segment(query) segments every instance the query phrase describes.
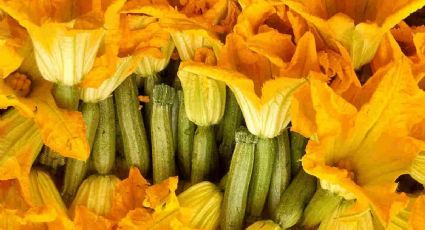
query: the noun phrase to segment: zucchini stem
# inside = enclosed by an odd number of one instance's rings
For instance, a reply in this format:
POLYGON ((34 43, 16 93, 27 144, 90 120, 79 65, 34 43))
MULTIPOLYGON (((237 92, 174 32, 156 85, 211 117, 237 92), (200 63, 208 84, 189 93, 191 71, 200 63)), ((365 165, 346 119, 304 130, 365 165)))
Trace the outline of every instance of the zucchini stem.
POLYGON ((214 150, 216 150, 215 143, 215 135, 213 126, 198 126, 195 133, 193 143, 192 157, 191 168, 191 183, 195 184, 208 179, 213 175, 213 171, 215 164, 216 159, 214 155, 216 154, 214 150))

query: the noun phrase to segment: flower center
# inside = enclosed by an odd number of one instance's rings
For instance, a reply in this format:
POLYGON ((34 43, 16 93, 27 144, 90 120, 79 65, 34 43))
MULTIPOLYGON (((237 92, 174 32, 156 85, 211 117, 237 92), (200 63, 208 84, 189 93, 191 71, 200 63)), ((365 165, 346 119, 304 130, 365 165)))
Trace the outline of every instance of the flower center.
POLYGON ((31 91, 31 81, 27 75, 17 72, 15 72, 13 73, 5 79, 5 83, 15 91, 17 95, 21 97, 25 97, 29 95, 31 91))
POLYGON ((212 66, 217 64, 217 60, 214 53, 212 49, 204 47, 200 48, 198 48, 195 52, 194 57, 194 61, 203 63, 207 65, 211 65, 212 66))

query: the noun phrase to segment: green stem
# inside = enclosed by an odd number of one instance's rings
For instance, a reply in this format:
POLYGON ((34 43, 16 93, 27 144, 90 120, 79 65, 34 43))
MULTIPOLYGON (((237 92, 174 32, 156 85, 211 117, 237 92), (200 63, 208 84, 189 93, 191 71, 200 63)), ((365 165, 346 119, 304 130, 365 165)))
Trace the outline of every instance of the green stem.
POLYGON ((118 120, 121 131, 125 158, 129 167, 134 166, 138 167, 141 171, 143 175, 147 175, 150 169, 150 153, 144 125, 141 113, 139 109, 139 103, 137 89, 134 80, 134 76, 130 76, 115 90, 114 95, 118 120))
POLYGON ((91 157, 95 170, 100 174, 109 174, 113 167, 115 161, 116 145, 116 138, 115 109, 114 104, 113 97, 109 97, 99 102, 100 114, 99 125, 97 130, 95 139, 92 150, 91 157))
POLYGON ((177 92, 180 105, 178 117, 177 136, 177 157, 179 168, 182 173, 184 178, 190 179, 191 169, 191 164, 192 158, 191 156, 193 147, 193 143, 195 132, 196 127, 194 123, 189 120, 186 114, 184 101, 182 89, 177 92))
POLYGON ((308 140, 308 139, 303 136, 302 135, 295 132, 291 132, 290 135, 291 145, 291 174, 293 178, 297 175, 301 168, 301 159, 305 152, 305 148, 307 144, 308 140))
MULTIPOLYGON (((69 158, 66 164, 64 179, 64 184, 62 190, 62 196, 67 204, 71 201, 77 191, 79 186, 83 180, 86 174, 88 167, 88 162, 69 158)), ((99 110, 99 105, 96 103, 83 103, 81 110, 86 126, 86 136, 91 149, 94 139, 99 122, 100 111, 99 110)))
POLYGON ((247 206, 247 213, 249 217, 253 220, 261 216, 267 196, 269 189, 272 171, 275 160, 276 151, 277 151, 276 139, 272 138, 259 138, 256 147, 254 157, 254 164, 252 176, 250 184, 247 206))
POLYGON ((238 230, 242 229, 243 222, 245 215, 246 206, 248 195, 249 186, 253 168, 254 160, 255 145, 257 141, 256 137, 248 132, 245 127, 237 131, 235 136, 236 144, 232 158, 229 171, 227 175, 226 184, 221 212, 221 230, 238 230))
POLYGON ((219 152, 221 160, 225 163, 226 172, 230 164, 231 158, 235 145, 235 139, 234 139, 237 128, 241 126, 243 122, 243 116, 236 99, 233 93, 229 90, 227 90, 226 99, 226 105, 224 114, 223 118, 218 127, 217 134, 217 140, 221 143, 219 147, 219 152))
POLYGON ((195 184, 202 181, 207 180, 211 177, 214 165, 214 149, 215 141, 214 126, 198 126, 194 136, 193 145, 191 168, 191 183, 195 184))
POLYGON ((277 152, 274 166, 273 167, 273 171, 271 177, 270 187, 268 197, 268 208, 270 213, 273 213, 279 203, 282 194, 287 187, 291 178, 291 169, 290 150, 289 133, 288 129, 285 129, 282 134, 277 137, 277 152))
POLYGON ((154 183, 157 183, 168 178, 168 177, 176 175, 175 160, 174 162, 175 154, 172 129, 171 124, 171 109, 175 95, 175 90, 171 87, 162 84, 155 86, 152 99, 153 105, 152 110, 151 133, 152 151, 153 173, 153 179, 154 183))
POLYGON ((177 139, 178 131, 178 127, 180 104, 179 98, 177 93, 174 94, 173 102, 171 110, 171 122, 173 137, 173 142, 175 151, 178 147, 177 145, 178 141, 177 139))
POLYGON ((54 98, 58 107, 69 110, 73 110, 74 111, 78 109, 79 95, 79 91, 77 86, 69 86, 55 83, 53 87, 52 92, 54 98))
POLYGON ((308 228, 312 228, 316 226, 322 222, 325 218, 333 212, 342 200, 342 197, 327 190, 320 188, 320 184, 318 189, 315 193, 313 197, 308 204, 304 211, 302 225, 308 228))

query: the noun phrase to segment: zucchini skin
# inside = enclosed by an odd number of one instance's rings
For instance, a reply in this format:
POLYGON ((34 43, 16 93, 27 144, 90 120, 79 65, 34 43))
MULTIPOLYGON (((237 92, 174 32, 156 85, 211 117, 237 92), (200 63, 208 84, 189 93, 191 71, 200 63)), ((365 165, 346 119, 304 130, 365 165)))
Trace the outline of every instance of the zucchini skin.
POLYGON ((202 181, 207 180, 213 176, 213 171, 215 164, 215 149, 216 151, 215 142, 215 135, 213 126, 198 126, 195 133, 194 137, 192 154, 191 173, 191 183, 194 184, 198 183, 202 181))
POLYGON ((92 149, 91 158, 94 167, 98 174, 109 174, 113 167, 115 162, 116 146, 116 127, 115 110, 113 97, 109 97, 97 103, 99 104, 100 114, 99 123, 92 149))
POLYGON ((175 158, 175 153, 172 128, 171 119, 171 110, 175 95, 175 91, 172 87, 162 84, 160 85, 156 85, 153 91, 153 95, 152 100, 153 104, 152 110, 151 133, 152 152, 153 174, 153 179, 154 183, 157 183, 168 178, 168 177, 176 175, 175 158))
POLYGON ((305 152, 306 144, 307 146, 308 139, 301 135, 301 134, 294 132, 290 131, 290 137, 291 145, 290 143, 291 149, 291 173, 292 177, 295 177, 298 173, 302 167, 301 164, 301 159, 305 152))
POLYGON ((194 138, 196 127, 196 125, 188 119, 185 111, 185 107, 183 93, 180 89, 177 93, 177 96, 179 100, 180 105, 179 106, 178 118, 177 133, 177 157, 179 168, 185 179, 190 179, 191 171, 192 152, 193 148, 194 138))
POLYGON ((128 167, 135 166, 139 168, 144 176, 148 175, 151 167, 151 163, 149 147, 146 134, 145 127, 143 122, 142 115, 139 109, 139 104, 137 88, 135 83, 134 76, 130 76, 115 90, 114 95, 116 106, 117 117, 121 131, 122 139, 124 150, 124 154, 128 167))
POLYGON ((304 209, 314 194, 316 190, 316 178, 306 173, 301 169, 297 175, 284 192, 278 205, 272 216, 274 221, 280 225, 284 229, 289 228, 293 226, 301 219, 304 209))
POLYGON ((235 147, 235 133, 238 127, 240 127, 243 123, 243 116, 236 99, 233 93, 227 87, 226 96, 226 102, 225 111, 222 120, 218 126, 217 133, 217 139, 220 143, 219 148, 219 153, 221 161, 224 162, 224 167, 226 171, 228 170, 232 156, 233 151, 235 147))
MULTIPOLYGON (((64 183, 62 189, 62 195, 64 199, 67 203, 71 201, 77 191, 79 186, 85 177, 88 169, 88 161, 84 161, 68 158, 66 163, 64 179, 64 183)), ((100 116, 100 111, 98 103, 83 103, 81 107, 81 111, 86 125, 86 136, 91 149, 92 148, 96 132, 98 127, 100 116)))
POLYGON ((255 145, 257 141, 257 138, 245 129, 238 130, 235 136, 236 138, 236 144, 226 181, 226 185, 224 195, 221 216, 221 230, 237 230, 242 229, 248 195, 249 186, 253 169, 255 145))
POLYGON ((247 214, 250 219, 255 220, 261 216, 266 200, 269 190, 272 172, 275 161, 275 157, 277 149, 277 144, 275 138, 258 138, 258 142, 256 145, 254 157, 254 163, 252 175, 250 183, 247 206, 247 214))
POLYGON ((291 160, 289 133, 287 129, 285 129, 282 134, 276 137, 277 147, 277 151, 272 173, 268 197, 268 209, 269 213, 273 213, 279 203, 281 196, 289 184, 291 177, 291 160))

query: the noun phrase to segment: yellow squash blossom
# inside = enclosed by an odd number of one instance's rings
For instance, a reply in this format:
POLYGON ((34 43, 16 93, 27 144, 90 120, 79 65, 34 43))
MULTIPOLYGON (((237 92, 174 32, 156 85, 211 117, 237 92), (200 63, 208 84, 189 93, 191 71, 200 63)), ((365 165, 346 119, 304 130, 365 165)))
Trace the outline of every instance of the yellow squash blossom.
POLYGON ((391 213, 397 212, 396 208, 409 201, 405 194, 396 192, 397 185, 395 181, 400 175, 409 173, 413 160, 425 146, 425 141, 415 138, 413 128, 423 118, 425 95, 417 86, 410 68, 405 59, 399 61, 378 70, 368 81, 349 101, 338 95, 324 83, 313 79, 310 82, 309 92, 303 91, 298 91, 294 97, 300 106, 293 108, 293 130, 313 139, 309 141, 302 162, 304 170, 320 179, 322 187, 332 190, 347 199, 356 199, 356 205, 364 209, 370 208, 384 226, 388 224, 391 213))
MULTIPOLYGON (((155 75, 164 69, 168 65, 174 49, 174 44, 170 35, 169 32, 160 26, 157 19, 151 16, 134 13, 122 13, 121 25, 122 29, 121 31, 123 38, 120 42, 120 56, 132 55, 138 57, 138 65, 135 72, 142 77, 147 77, 155 75)), ((132 9, 137 6, 142 7, 133 1, 128 1, 123 9, 123 12, 132 12, 132 9)))
POLYGON ((29 190, 28 192, 29 183, 28 176, 30 172, 32 164, 40 151, 43 145, 42 139, 39 131, 33 120, 24 117, 19 114, 19 112, 14 109, 10 109, 0 116, 0 142, 0 180, 6 180, 17 179, 21 187, 22 192, 27 201, 29 201, 29 190))
POLYGON ((47 229, 46 223, 54 221, 56 218, 55 210, 51 207, 46 206, 42 206, 32 207, 28 205, 23 197, 22 197, 19 185, 16 180, 9 180, 5 181, 1 180, 0 183, 0 229, 47 229))
POLYGON ((35 66, 34 61, 31 57, 27 57, 24 61, 20 68, 14 73, 6 79, 0 79, 0 108, 14 107, 24 116, 33 119, 39 130, 44 143, 55 151, 65 156, 83 160, 87 158, 89 154, 89 147, 86 138, 84 121, 80 112, 68 111, 58 108, 54 99, 51 93, 52 87, 51 83, 41 78, 35 66))
MULTIPOLYGON (((300 74, 296 71, 303 65, 310 66, 311 70, 318 71, 320 65, 321 72, 325 75, 323 80, 328 81, 332 88, 341 94, 345 93, 353 88, 358 88, 360 84, 353 69, 349 55, 343 46, 336 42, 336 50, 328 49, 315 34, 315 39, 317 54, 313 48, 310 51, 309 63, 297 62, 288 67, 288 64, 294 54, 295 48, 293 41, 298 43, 301 38, 308 30, 308 26, 305 20, 291 10, 281 2, 275 1, 255 1, 244 9, 238 19, 238 23, 234 28, 234 33, 240 36, 247 48, 267 58, 272 63, 278 67, 278 73, 273 74, 283 76, 290 76, 300 74)), ((316 32, 312 31, 313 35, 316 32)))
POLYGON ((331 47, 335 47, 335 40, 341 43, 349 52, 355 69, 359 68, 370 61, 373 57, 385 33, 410 14, 425 5, 425 0, 404 0, 390 3, 380 0, 366 0, 362 1, 340 0, 327 0, 323 1, 309 0, 289 0, 284 2, 294 11, 301 15, 320 35, 323 40, 331 47))
POLYGON ((18 21, 28 32, 31 38, 38 67, 43 77, 47 80, 52 82, 69 86, 76 85, 82 81, 84 77, 93 67, 98 49, 111 22, 111 17, 117 15, 117 5, 124 4, 119 0, 112 2, 93 1, 90 5, 85 1, 79 1, 74 4, 74 1, 66 0, 62 0, 54 2, 46 1, 34 1, 26 0, 22 1, 2 0, 0 3, 0 8, 9 15, 18 21))
POLYGON ((424 227, 425 225, 425 209, 424 211, 425 203, 425 194, 421 194, 420 196, 416 198, 412 207, 410 211, 409 219, 408 223, 409 229, 420 229, 424 227))
POLYGON ((306 78, 310 70, 319 69, 319 65, 313 66, 304 66, 300 63, 311 63, 316 57, 316 50, 313 36, 308 33, 300 40, 291 60, 286 67, 287 72, 293 73, 288 76, 282 75, 274 77, 272 73, 277 67, 271 64, 267 58, 254 52, 246 47, 241 37, 236 34, 232 34, 228 35, 225 47, 222 51, 218 65, 225 68, 212 67, 194 63, 183 63, 179 71, 195 74, 208 76, 214 79, 225 82, 233 92, 240 106, 248 128, 250 132, 258 136, 271 138, 279 134, 282 129, 287 126, 290 120, 289 110, 291 102, 291 98, 294 91, 301 86, 306 83, 306 78))
POLYGON ((175 192, 177 188, 177 177, 170 178, 152 186, 144 179, 137 168, 132 167, 127 178, 118 183, 113 192, 110 211, 102 216, 97 214, 85 206, 75 206, 74 226, 78 229, 85 229, 85 227, 95 224, 101 229, 116 229, 114 228, 124 229, 188 229, 190 219, 186 210, 180 207, 175 192))
POLYGON ((2 15, 4 16, 0 16, 0 52, 5 58, 0 59, 0 78, 5 78, 18 68, 22 63, 26 55, 31 48, 31 42, 27 33, 24 28, 20 27, 17 22, 7 15, 2 15))
POLYGON ((5 229, 73 229, 71 220, 68 218, 66 208, 58 192, 54 183, 48 174, 38 169, 33 169, 29 175, 28 179, 30 183, 28 188, 22 188, 16 180, 0 181, 0 228, 5 229), (28 189, 30 197, 30 201, 22 195, 22 189, 28 189))

